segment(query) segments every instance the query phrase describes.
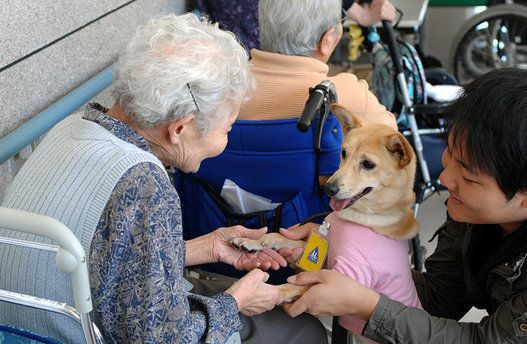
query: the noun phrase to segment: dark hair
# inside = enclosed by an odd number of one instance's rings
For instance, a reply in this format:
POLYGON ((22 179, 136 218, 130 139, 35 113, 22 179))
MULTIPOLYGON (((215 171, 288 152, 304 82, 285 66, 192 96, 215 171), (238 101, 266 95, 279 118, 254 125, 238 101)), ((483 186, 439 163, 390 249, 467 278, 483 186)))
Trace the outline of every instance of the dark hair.
POLYGON ((450 132, 452 136, 452 144, 462 152, 464 161, 470 168, 495 178, 499 187, 509 200, 518 192, 527 192, 527 71, 516 68, 504 68, 492 71, 476 79, 466 87, 460 97, 450 105, 447 116, 450 120, 450 132))

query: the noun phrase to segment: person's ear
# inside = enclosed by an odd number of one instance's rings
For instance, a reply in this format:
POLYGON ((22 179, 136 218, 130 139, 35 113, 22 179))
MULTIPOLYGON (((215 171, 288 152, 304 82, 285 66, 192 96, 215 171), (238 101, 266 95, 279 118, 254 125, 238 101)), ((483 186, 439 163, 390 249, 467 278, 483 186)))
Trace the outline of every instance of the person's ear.
POLYGON ((317 51, 315 55, 318 55, 318 58, 324 62, 328 61, 330 56, 333 52, 339 41, 341 37, 341 35, 336 29, 332 27, 325 32, 317 47, 317 51))
POLYGON ((521 204, 520 202, 521 207, 527 209, 527 193, 521 192, 522 193, 519 193, 520 198, 521 196, 521 204))
POLYGON ((168 138, 171 144, 177 144, 181 141, 181 136, 183 135, 191 129, 192 123, 195 117, 194 115, 188 115, 184 117, 173 121, 169 123, 167 127, 168 133, 168 138))

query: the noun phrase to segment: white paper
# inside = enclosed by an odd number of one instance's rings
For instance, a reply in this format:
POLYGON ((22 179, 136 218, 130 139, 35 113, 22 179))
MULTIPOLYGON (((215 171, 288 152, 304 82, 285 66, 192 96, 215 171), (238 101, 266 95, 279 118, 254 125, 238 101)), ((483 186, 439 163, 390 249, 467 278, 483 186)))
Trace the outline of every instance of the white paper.
POLYGON ((273 203, 271 200, 261 196, 256 195, 242 189, 232 181, 226 178, 220 194, 227 202, 231 206, 235 212, 242 214, 253 213, 251 212, 272 210, 281 204, 279 203, 273 203))

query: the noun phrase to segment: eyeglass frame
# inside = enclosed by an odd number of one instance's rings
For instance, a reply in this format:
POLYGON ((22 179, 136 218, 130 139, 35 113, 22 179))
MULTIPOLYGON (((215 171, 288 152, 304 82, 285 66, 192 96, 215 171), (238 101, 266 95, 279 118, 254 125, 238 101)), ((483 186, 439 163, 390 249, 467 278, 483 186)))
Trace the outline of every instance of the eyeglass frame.
POLYGON ((191 88, 189 83, 186 83, 188 89, 193 101, 196 108, 198 112, 201 112, 194 96, 191 88))

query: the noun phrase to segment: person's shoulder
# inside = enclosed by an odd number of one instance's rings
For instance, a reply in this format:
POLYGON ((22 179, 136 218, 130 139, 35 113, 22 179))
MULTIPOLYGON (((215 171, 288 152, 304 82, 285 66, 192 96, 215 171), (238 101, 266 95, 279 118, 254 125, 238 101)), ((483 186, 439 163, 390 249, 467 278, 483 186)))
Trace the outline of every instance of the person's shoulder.
POLYGON ((452 219, 447 214, 447 218, 443 224, 438 228, 432 237, 432 239, 438 237, 449 242, 455 243, 458 246, 462 246, 468 238, 467 237, 472 230, 473 225, 468 223, 458 222, 452 219))
POLYGON ((146 180, 159 180, 166 181, 167 177, 166 172, 156 163, 152 161, 142 161, 130 167, 127 171, 123 176, 132 176, 139 179, 146 180))
POLYGON ((359 78, 354 74, 349 72, 342 72, 335 75, 329 77, 327 78, 335 83, 340 82, 338 83, 345 82, 360 82, 359 78))
POLYGON ((328 77, 329 80, 333 81, 338 92, 347 98, 350 97, 365 96, 365 93, 369 88, 367 81, 359 78, 354 74, 347 72, 343 72, 338 74, 328 77))
POLYGON ((149 161, 143 161, 131 166, 123 175, 116 186, 115 191, 120 192, 129 192, 129 190, 134 189, 142 193, 146 192, 152 195, 157 194, 162 194, 172 189, 170 181, 165 171, 156 163, 149 161))

